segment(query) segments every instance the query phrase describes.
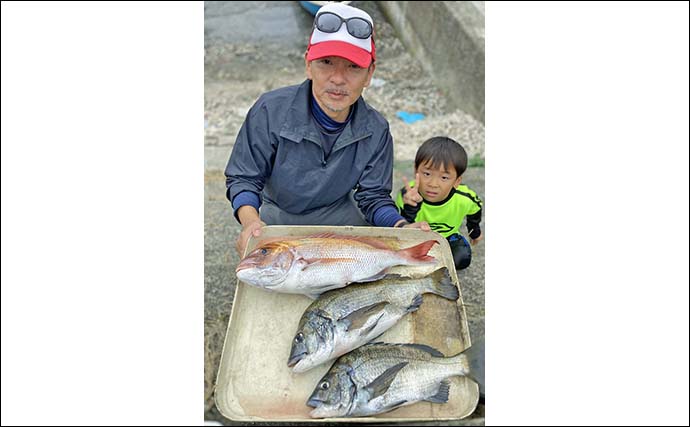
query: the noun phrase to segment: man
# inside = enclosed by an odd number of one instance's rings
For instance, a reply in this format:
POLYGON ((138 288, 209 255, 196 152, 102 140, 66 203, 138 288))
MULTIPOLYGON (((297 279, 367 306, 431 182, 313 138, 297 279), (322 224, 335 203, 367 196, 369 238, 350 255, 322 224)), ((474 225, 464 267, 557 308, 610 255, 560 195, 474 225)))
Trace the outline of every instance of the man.
POLYGON ((399 213, 390 195, 392 184, 393 144, 387 121, 361 98, 362 90, 369 85, 375 69, 375 50, 372 19, 365 11, 339 3, 333 3, 322 7, 317 14, 305 58, 307 80, 300 85, 277 89, 262 95, 250 110, 241 128, 225 171, 228 198, 232 204, 235 216, 243 227, 235 246, 242 257, 250 235, 259 236, 263 225, 368 225, 430 229, 427 223, 409 224, 399 213))

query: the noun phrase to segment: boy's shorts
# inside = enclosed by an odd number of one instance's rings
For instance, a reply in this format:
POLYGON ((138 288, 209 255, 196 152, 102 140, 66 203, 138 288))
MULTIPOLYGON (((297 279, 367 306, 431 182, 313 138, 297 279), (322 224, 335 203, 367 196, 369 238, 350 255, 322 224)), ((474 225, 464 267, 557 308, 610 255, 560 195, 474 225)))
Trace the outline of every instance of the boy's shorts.
POLYGON ((472 256, 471 246, 465 237, 459 234, 455 234, 447 238, 450 245, 454 260, 456 270, 461 270, 466 268, 470 265, 472 256))

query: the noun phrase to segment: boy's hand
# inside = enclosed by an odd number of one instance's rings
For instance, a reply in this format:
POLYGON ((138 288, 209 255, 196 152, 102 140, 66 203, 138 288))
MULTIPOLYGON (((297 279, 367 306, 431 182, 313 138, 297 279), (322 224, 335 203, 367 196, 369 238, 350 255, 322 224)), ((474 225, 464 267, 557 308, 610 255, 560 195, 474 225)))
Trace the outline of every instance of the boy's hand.
POLYGON ((429 225, 426 221, 421 221, 423 222, 417 222, 409 224, 404 225, 403 228, 415 228, 420 229, 424 231, 431 231, 431 229, 429 225))
POLYGON ((483 230, 478 237, 474 239, 472 239, 471 237, 470 242, 472 246, 476 245, 479 241, 483 239, 483 230))
POLYGON ((417 206, 417 204, 423 200, 423 199, 419 193, 417 187, 419 184, 419 175, 420 174, 416 173, 415 178, 415 187, 411 187, 406 177, 403 177, 403 181, 405 185, 406 192, 403 196, 403 203, 412 206, 417 206))
POLYGON ((244 226, 236 241, 236 249, 241 260, 243 256, 250 236, 259 237, 261 234, 261 227, 267 225, 262 221, 254 221, 256 222, 251 222, 244 226))
POLYGON ((431 227, 429 225, 426 221, 417 222, 413 223, 408 223, 406 219, 401 219, 393 226, 395 227, 406 228, 413 228, 420 229, 424 231, 431 231, 431 227))

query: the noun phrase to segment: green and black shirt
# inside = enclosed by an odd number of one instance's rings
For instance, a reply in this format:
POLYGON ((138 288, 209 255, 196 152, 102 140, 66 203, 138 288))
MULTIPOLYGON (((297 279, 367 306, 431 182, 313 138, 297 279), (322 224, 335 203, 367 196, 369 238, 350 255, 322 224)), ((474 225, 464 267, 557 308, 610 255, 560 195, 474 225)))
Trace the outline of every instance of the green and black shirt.
MULTIPOLYGON (((424 200, 415 207, 403 204, 403 195, 406 190, 403 188, 396 198, 396 204, 402 216, 409 222, 419 222, 424 221, 428 222, 432 230, 437 232, 447 238, 454 234, 458 233, 464 217, 467 217, 467 226, 469 237, 473 239, 478 237, 481 233, 480 225, 482 209, 482 202, 475 192, 466 186, 461 184, 451 191, 445 200, 438 202, 431 202, 424 200)), ((410 180, 410 186, 415 187, 415 182, 410 180)))

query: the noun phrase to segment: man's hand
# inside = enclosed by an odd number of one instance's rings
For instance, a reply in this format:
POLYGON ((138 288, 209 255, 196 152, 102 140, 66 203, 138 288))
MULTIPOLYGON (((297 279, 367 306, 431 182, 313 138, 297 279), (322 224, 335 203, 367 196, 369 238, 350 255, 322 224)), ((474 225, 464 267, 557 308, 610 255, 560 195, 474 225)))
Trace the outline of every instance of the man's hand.
POLYGON ((405 185, 406 192, 403 196, 403 203, 412 206, 418 206, 416 205, 424 199, 421 196, 418 191, 419 181, 419 175, 420 174, 416 173, 415 178, 415 187, 410 187, 409 183, 406 177, 403 177, 403 181, 405 185))
POLYGON ((470 242, 472 246, 476 245, 479 241, 483 239, 483 231, 481 231, 479 236, 475 239, 470 238, 470 242))
POLYGON ((239 208, 237 212, 240 223, 244 226, 236 241, 236 249, 240 258, 242 258, 244 254, 250 236, 259 237, 261 234, 261 227, 267 225, 262 221, 261 221, 257 210, 253 206, 245 205, 239 208))
POLYGON ((266 225, 264 222, 259 220, 260 221, 251 222, 244 226, 236 241, 236 249, 241 260, 242 256, 243 257, 248 241, 251 236, 258 237, 261 235, 261 227, 266 225))

